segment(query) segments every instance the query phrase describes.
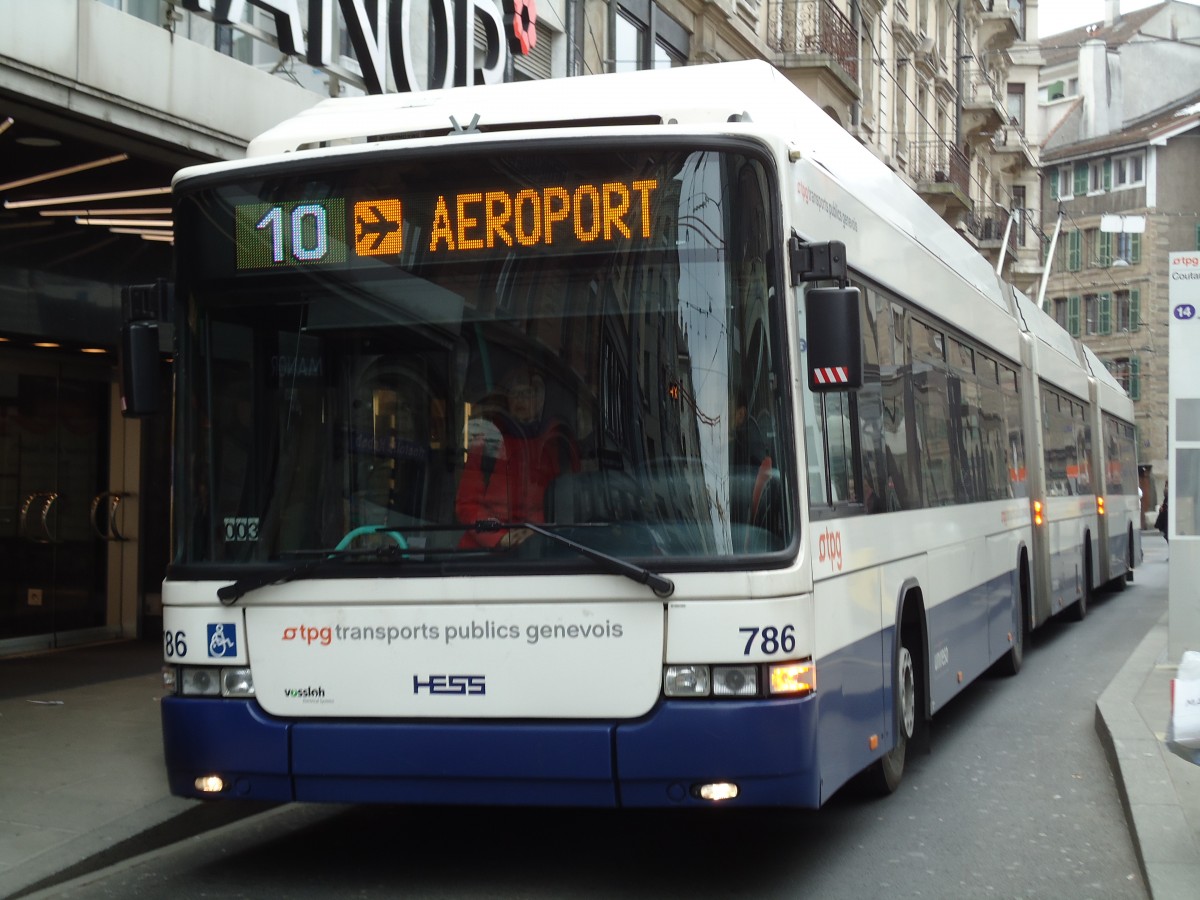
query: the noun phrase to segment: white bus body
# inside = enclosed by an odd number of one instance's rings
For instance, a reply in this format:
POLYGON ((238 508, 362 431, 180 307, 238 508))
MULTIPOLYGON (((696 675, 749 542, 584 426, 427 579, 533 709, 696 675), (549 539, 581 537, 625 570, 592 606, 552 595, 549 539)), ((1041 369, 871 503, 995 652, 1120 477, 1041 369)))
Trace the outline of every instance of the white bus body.
MULTIPOLYGON (((175 556, 164 587, 165 660, 179 688, 162 706, 171 790, 183 796, 302 800, 622 806, 819 805, 863 769, 894 790, 912 731, 992 665, 1017 671, 1027 630, 1073 604, 1084 610, 1090 586, 1124 579, 1136 560, 1128 484, 1097 517, 1099 478, 1047 486, 1041 403, 1078 403, 1080 428, 1131 427, 1132 407, 1114 381, 893 174, 769 65, 740 63, 323 102, 253 141, 247 160, 196 167, 177 176, 179 380, 176 415, 175 556), (570 403, 571 450, 555 452, 560 488, 528 523, 632 564, 632 573, 560 545, 537 530, 519 553, 464 545, 522 529, 453 519, 451 501, 471 463, 472 429, 504 356, 538 361, 546 402, 570 403), (815 393, 808 378, 808 285, 789 277, 787 240, 841 243, 863 312, 865 386, 853 392, 815 393), (432 230, 411 224, 418 202, 358 179, 392 179, 431 183, 432 230), (728 430, 746 393, 759 442, 744 466, 728 430), (660 241, 640 256, 597 248, 640 240, 660 241), (589 305, 574 319, 545 303, 589 305)), ((1088 472, 1129 472, 1119 444, 1106 460, 1086 458, 1088 472)))

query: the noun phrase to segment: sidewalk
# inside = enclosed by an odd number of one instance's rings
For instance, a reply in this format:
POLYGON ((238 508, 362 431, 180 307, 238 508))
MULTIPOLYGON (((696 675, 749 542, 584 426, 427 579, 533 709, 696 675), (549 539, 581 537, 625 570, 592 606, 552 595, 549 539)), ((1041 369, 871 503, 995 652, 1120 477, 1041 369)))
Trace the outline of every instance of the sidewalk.
MULTIPOLYGON (((207 804, 169 796, 164 773, 159 712, 161 691, 158 642, 127 641, 0 661, 0 898, 22 896, 269 808, 260 804, 207 804)), ((1193 900, 1200 884, 1200 768, 1175 756, 1162 743, 1169 716, 1169 683, 1175 667, 1167 664, 1167 621, 1165 617, 1148 633, 1097 700, 1096 729, 1112 766, 1144 877, 1154 900, 1193 900)), ((1156 532, 1143 534, 1146 568, 1138 572, 1137 588, 1166 591, 1165 545, 1156 532)))
POLYGON ((161 652, 157 642, 124 641, 0 661, 0 898, 7 898, 90 871, 263 809, 260 805, 206 804, 169 796, 164 770, 159 709, 161 652))
MULTIPOLYGON (((1170 711, 1170 683, 1176 668, 1167 661, 1168 623, 1166 615, 1151 629, 1097 701, 1096 728, 1113 771, 1145 881, 1154 900, 1193 900, 1200 890, 1200 768, 1172 754, 1164 743, 1170 711)), ((1144 532, 1142 538, 1146 564, 1158 565, 1166 562, 1166 545, 1157 532, 1144 532)), ((1161 576, 1161 590, 1166 591, 1165 564, 1161 576)))

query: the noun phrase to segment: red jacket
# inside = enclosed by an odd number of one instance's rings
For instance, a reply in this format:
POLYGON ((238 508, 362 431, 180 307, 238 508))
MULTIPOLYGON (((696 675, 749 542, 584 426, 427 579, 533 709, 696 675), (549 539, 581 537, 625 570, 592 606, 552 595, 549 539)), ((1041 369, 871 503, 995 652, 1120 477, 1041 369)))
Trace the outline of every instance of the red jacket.
MULTIPOLYGON (((467 459, 456 497, 456 516, 464 525, 491 518, 503 522, 545 522, 545 497, 548 485, 568 467, 574 472, 579 469, 578 451, 560 424, 551 422, 534 435, 518 433, 518 426, 510 432, 502 429, 502 442, 496 454, 489 459, 485 454, 485 440, 478 439, 469 447, 467 459)), ((485 532, 467 531, 459 543, 461 548, 494 548, 507 532, 498 530, 485 532)))

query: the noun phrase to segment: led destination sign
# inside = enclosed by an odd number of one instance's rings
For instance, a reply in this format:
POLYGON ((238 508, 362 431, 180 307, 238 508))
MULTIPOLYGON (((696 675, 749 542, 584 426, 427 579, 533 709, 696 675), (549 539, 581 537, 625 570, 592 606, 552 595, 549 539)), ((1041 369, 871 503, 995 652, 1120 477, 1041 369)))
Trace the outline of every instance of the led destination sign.
POLYGON ((473 251, 648 241, 652 230, 651 203, 660 183, 653 178, 572 185, 550 185, 513 191, 492 190, 359 200, 351 204, 341 197, 293 202, 244 204, 235 207, 236 257, 238 270, 345 263, 354 257, 385 257, 416 249, 435 257, 473 251), (421 246, 405 247, 405 241, 419 241, 421 246))
POLYGON ((344 263, 347 258, 345 239, 345 202, 338 197, 319 201, 240 205, 235 208, 235 228, 238 269, 253 269, 309 263, 344 263))

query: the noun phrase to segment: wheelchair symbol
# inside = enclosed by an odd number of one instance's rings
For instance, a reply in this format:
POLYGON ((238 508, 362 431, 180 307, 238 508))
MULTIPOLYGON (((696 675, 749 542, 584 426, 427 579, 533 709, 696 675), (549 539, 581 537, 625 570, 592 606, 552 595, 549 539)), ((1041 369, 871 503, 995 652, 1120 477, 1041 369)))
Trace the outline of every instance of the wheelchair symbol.
POLYGON ((209 639, 208 650, 209 657, 222 658, 236 656, 237 652, 236 637, 236 624, 208 624, 208 635, 209 639), (228 636, 224 630, 228 627, 229 631, 228 636))

